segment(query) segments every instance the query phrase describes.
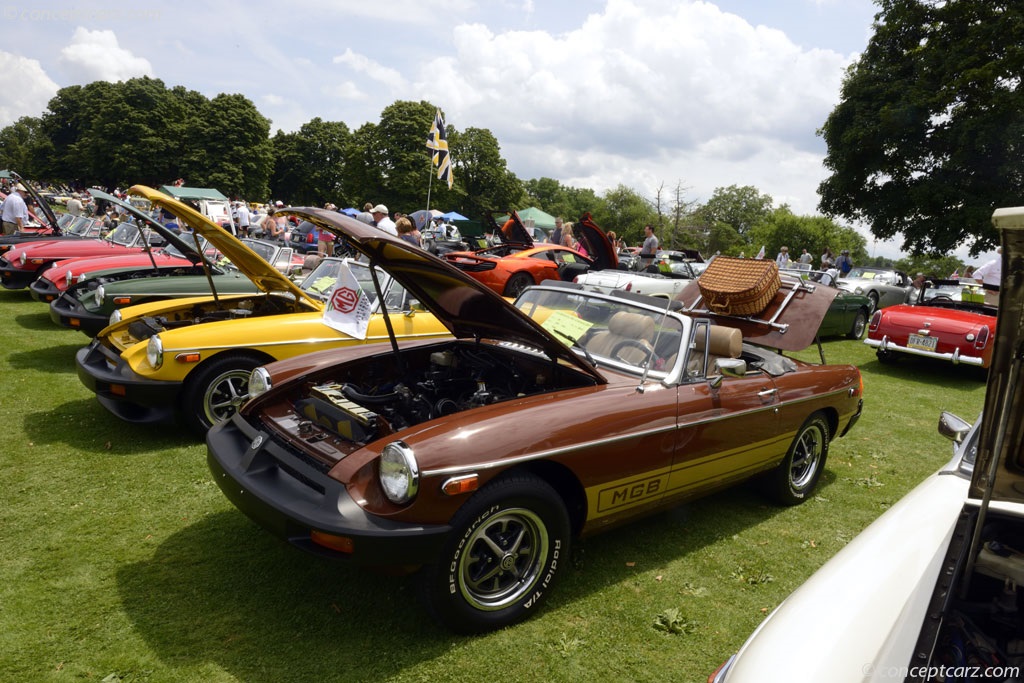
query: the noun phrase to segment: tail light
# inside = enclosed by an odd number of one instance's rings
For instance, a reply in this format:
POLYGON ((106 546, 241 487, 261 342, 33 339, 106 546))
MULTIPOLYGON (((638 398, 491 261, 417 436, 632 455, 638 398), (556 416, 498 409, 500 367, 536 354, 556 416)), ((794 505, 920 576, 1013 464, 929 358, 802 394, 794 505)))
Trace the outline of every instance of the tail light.
POLYGON ((990 329, 986 326, 982 326, 979 330, 974 345, 975 349, 981 350, 985 349, 990 337, 990 329))
POLYGON ((876 311, 872 316, 869 326, 869 331, 873 332, 877 330, 880 324, 881 316, 882 316, 881 311, 876 311))

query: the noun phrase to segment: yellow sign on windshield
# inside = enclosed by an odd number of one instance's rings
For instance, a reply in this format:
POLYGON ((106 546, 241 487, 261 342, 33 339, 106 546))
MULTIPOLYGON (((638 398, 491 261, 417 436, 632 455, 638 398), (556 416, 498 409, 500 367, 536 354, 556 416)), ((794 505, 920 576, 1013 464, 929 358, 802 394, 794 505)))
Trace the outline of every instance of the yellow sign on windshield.
POLYGON ((560 339, 569 343, 577 341, 592 327, 593 323, 583 320, 574 314, 563 311, 553 311, 543 323, 542 327, 550 332, 560 339))

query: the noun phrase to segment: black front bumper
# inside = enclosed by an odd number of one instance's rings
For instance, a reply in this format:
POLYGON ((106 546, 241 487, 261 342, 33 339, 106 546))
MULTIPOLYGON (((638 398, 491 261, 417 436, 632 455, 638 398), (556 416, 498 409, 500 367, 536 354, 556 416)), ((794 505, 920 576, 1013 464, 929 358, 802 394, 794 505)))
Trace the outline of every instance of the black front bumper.
POLYGON ((302 549, 318 555, 349 560, 356 564, 382 566, 420 565, 436 561, 441 547, 451 530, 449 525, 423 525, 393 521, 368 513, 354 501, 344 485, 299 457, 264 431, 258 429, 237 415, 215 426, 207 432, 208 464, 216 482, 227 497, 238 509, 276 536, 302 549), (352 539, 354 551, 350 554, 326 548, 310 540, 312 530, 352 539))
POLYGON ((6 263, 0 266, 0 283, 4 288, 11 289, 23 289, 29 286, 38 276, 38 270, 26 270, 14 267, 6 263))
POLYGON ((76 297, 66 292, 49 304, 51 320, 61 326, 80 330, 89 336, 94 337, 109 324, 109 316, 88 310, 82 302, 76 297))
POLYGON ((41 277, 38 277, 30 283, 29 287, 31 296, 34 300, 46 303, 49 303, 57 299, 62 293, 54 283, 41 277))
POLYGON ((103 345, 98 339, 76 352, 76 363, 79 379, 86 387, 95 393, 99 403, 120 419, 132 423, 169 423, 174 421, 177 411, 178 397, 182 387, 181 382, 156 381, 139 377, 117 353, 103 345))

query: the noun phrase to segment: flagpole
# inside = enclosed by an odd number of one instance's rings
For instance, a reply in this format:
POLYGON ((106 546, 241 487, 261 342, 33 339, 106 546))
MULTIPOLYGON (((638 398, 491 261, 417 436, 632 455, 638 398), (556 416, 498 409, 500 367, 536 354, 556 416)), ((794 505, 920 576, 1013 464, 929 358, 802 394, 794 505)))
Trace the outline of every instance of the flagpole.
POLYGON ((426 209, 429 214, 430 210, 430 202, 433 172, 434 165, 433 164, 433 151, 429 157, 430 164, 429 162, 430 173, 428 177, 428 189, 426 205, 426 209))

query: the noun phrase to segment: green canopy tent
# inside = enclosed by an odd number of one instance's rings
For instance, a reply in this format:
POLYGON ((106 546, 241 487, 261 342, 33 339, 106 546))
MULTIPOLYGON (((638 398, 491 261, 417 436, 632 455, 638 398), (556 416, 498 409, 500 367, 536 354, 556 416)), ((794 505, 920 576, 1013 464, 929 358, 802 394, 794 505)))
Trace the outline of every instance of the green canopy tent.
POLYGON ((529 225, 529 221, 532 220, 534 226, 549 231, 555 229, 555 217, 536 207, 531 207, 525 209, 519 210, 518 214, 520 218, 525 224, 529 225))

